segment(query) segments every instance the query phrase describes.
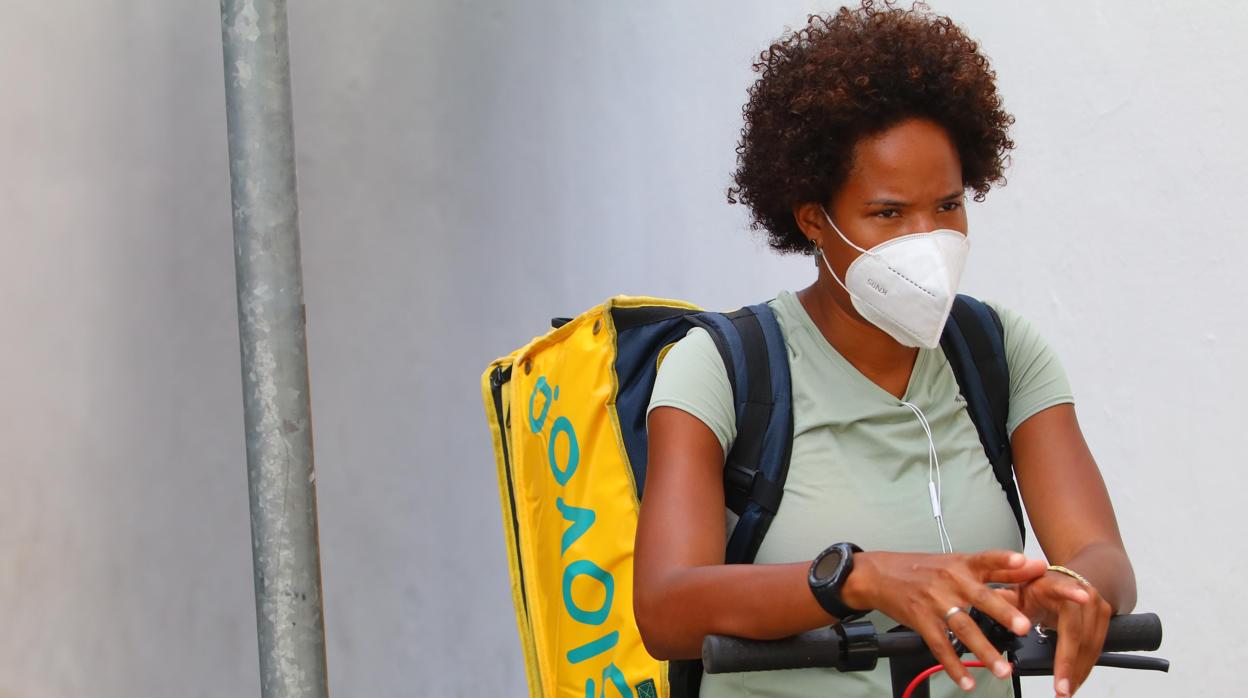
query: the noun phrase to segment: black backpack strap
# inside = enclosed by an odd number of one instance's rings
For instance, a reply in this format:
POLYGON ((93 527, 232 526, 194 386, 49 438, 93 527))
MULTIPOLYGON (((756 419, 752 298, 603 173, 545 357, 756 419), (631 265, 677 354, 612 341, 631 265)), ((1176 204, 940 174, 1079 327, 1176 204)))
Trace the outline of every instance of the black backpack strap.
POLYGON ((724 480, 726 506, 738 515, 738 522, 729 539, 724 559, 729 563, 751 563, 780 504, 790 456, 793 428, 791 387, 787 351, 779 325, 769 305, 760 303, 728 314, 703 313, 694 322, 707 329, 724 359, 733 388, 736 411, 737 436, 726 458, 724 480))
POLYGON ((736 423, 740 423, 743 418, 744 402, 743 396, 748 392, 748 376, 745 363, 745 352, 741 337, 731 320, 724 313, 705 312, 688 316, 689 322, 706 330, 711 337, 723 361, 734 397, 736 423))
POLYGON ((668 660, 668 681, 670 698, 699 698, 701 682, 704 670, 703 663, 699 658, 690 660, 668 660))
POLYGON ((793 435, 792 391, 787 350, 779 324, 769 304, 757 304, 730 314, 743 340, 748 374, 751 378, 750 390, 747 395, 743 421, 738 423, 738 434, 725 466, 725 497, 739 517, 727 546, 725 560, 729 563, 752 563, 773 519, 779 508, 788 471, 793 435))
POLYGON ((1003 326, 997 313, 985 303, 960 293, 956 298, 941 338, 941 346, 951 366, 989 461, 1013 511, 1023 540, 1025 540, 1026 528, 1020 499, 1013 471, 1013 462, 1007 427, 1009 403, 1009 369, 1005 352, 1003 326))

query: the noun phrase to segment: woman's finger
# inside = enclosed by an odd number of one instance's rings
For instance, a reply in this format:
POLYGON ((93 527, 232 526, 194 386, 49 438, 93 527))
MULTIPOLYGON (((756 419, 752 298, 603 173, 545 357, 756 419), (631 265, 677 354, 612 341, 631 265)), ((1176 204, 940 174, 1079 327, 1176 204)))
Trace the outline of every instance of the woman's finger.
POLYGON ((965 691, 972 691, 975 687, 975 682, 964 665, 948 639, 947 628, 940 619, 928 618, 923 622, 915 624, 921 627, 913 628, 918 632, 933 655, 941 664, 951 679, 965 691))
POLYGON ((987 550, 966 557, 966 563, 972 574, 982 582, 1017 583, 1033 579, 1044 574, 1046 566, 1043 560, 1028 558, 1020 552, 1005 550, 987 550))
POLYGON ((1000 570, 1021 568, 1028 561, 1025 555, 1016 551, 1004 550, 987 550, 970 555, 966 561, 973 571, 983 574, 988 574, 1000 570))
POLYGON ((966 562, 972 573, 982 582, 995 583, 1019 583, 1031 580, 1043 575, 1047 567, 1043 560, 1031 559, 1016 551, 1000 550, 989 550, 971 555, 966 562))
POLYGON ((1093 600, 1084 606, 1085 610, 1083 616, 1084 635, 1081 644, 1081 661, 1072 679, 1072 693, 1082 686, 1095 666, 1103 647, 1111 612, 1109 605, 1099 598, 1092 589, 1093 600))
POLYGON ((1099 645, 1095 645, 1093 636, 1096 629, 1095 611, 1090 604, 1075 604, 1080 632, 1078 651, 1072 660, 1069 676, 1071 693, 1073 694, 1086 678, 1099 653, 1099 645))
POLYGON ((1076 583, 1063 583, 1056 587, 1053 592, 1061 600, 1082 604, 1088 603, 1091 599, 1091 595, 1088 589, 1076 583))
POLYGON ((1011 665, 989 641, 969 614, 964 611, 959 611, 948 616, 946 622, 948 626, 968 649, 976 655, 992 672, 996 676, 1001 679, 1009 677, 1011 670, 1011 665))
POLYGON ((1031 581, 1045 575, 1046 565, 1043 560, 1033 559, 1027 559, 1022 565, 1015 567, 998 568, 980 575, 981 580, 987 583, 1019 584, 1031 581))
POLYGON ((1083 605, 1070 601, 1063 601, 1058 611, 1058 641, 1054 661, 1054 688, 1058 698, 1065 698, 1071 695, 1074 684, 1074 669, 1079 655, 1082 639, 1082 615, 1083 605))
POLYGON ((1005 596, 998 593, 993 589, 981 584, 972 584, 963 591, 971 605, 988 615, 1016 635, 1023 636, 1030 630, 1031 623, 1026 615, 1015 605, 1010 603, 1005 596))
POLYGON ((1013 607, 1021 611, 1022 599, 1018 586, 1001 586, 999 587, 991 587, 992 591, 1003 600, 1013 607))

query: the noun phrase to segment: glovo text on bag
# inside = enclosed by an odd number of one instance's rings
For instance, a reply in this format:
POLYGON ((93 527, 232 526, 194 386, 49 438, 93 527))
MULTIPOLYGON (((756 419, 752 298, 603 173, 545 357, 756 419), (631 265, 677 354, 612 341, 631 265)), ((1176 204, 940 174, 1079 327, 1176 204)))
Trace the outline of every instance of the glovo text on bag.
MULTIPOLYGON (((578 625, 594 629, 594 639, 587 642, 577 640, 559 648, 559 652, 574 668, 613 649, 620 641, 619 614, 609 623, 616 598, 616 580, 614 575, 599 562, 582 556, 591 551, 590 546, 576 545, 594 527, 597 516, 592 502, 564 499, 566 494, 587 491, 574 486, 582 467, 580 446, 576 426, 568 416, 555 416, 555 406, 559 398, 559 386, 552 386, 544 374, 539 376, 528 400, 528 428, 535 435, 546 433, 548 472, 562 493, 554 499, 558 512, 568 524, 560 539, 560 558, 562 562, 562 612, 578 625), (587 597, 595 599, 596 603, 585 603, 587 597), (578 594, 573 594, 574 586, 582 591, 578 594)), ((623 671, 611 660, 601 671, 597 683, 591 670, 585 672, 585 697, 593 698, 599 685, 597 696, 606 696, 608 683, 624 698, 634 697, 623 671)))

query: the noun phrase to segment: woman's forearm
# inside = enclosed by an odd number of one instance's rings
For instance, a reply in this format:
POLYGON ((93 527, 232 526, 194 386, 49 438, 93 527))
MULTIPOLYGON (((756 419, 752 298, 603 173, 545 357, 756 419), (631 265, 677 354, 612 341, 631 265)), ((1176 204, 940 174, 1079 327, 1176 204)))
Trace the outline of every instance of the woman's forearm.
POLYGON ((751 565, 716 565, 687 568, 673 573, 635 597, 636 620, 649 653, 659 659, 695 658, 700 656, 702 639, 709 634, 723 634, 756 639, 778 639, 837 622, 816 601, 808 586, 807 577, 810 562, 802 563, 751 565))
POLYGON ((1115 614, 1129 613, 1135 608, 1137 591, 1133 568, 1124 550, 1119 546, 1103 542, 1086 545, 1067 560, 1053 562, 1064 566, 1082 575, 1111 606, 1115 614))

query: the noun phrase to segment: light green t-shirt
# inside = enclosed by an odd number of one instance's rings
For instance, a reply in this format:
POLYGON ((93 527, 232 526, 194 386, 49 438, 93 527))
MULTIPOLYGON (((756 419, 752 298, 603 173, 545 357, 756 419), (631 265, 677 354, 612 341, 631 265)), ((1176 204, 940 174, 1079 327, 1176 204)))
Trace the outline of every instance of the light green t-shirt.
MULTIPOLYGON (((847 539, 869 550, 941 552, 940 540, 928 493, 929 442, 916 415, 898 399, 868 379, 830 345, 792 292, 783 291, 771 302, 787 345, 792 376, 794 435, 790 465, 781 505, 756 556, 756 564, 808 561, 829 544, 847 539)), ((955 551, 972 552, 988 549, 1023 550, 1016 521, 985 454, 949 364, 941 349, 920 349, 904 399, 918 406, 929 422, 939 459, 943 510, 947 530, 955 551)), ((736 436, 732 391, 721 359, 707 331, 696 327, 670 349, 660 366, 648 409, 670 405, 694 415, 712 429, 726 453, 736 436)), ((1050 347, 1025 319, 991 302, 1001 318, 1010 373, 1009 432, 1038 411, 1073 400, 1066 374, 1050 347)), ((874 671, 842 674, 828 668, 703 676, 701 698, 769 697, 781 698, 889 696, 890 681, 886 659, 874 671)), ((1010 684, 976 668, 977 696, 1011 696, 1010 684)), ((966 695, 942 674, 931 681, 932 697, 966 695)), ((880 612, 867 615, 881 633, 898 624, 880 612)), ((726 531, 735 525, 735 516, 727 511, 726 531)))

